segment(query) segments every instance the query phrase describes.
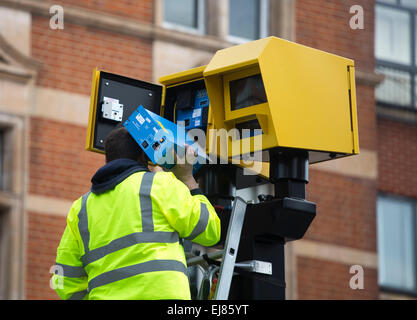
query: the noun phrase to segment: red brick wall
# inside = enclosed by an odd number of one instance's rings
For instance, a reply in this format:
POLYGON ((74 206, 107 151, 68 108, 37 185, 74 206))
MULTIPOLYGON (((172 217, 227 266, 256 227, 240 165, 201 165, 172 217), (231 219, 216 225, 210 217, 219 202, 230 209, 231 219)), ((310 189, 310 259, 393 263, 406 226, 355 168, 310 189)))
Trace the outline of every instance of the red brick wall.
POLYGON ((35 117, 30 120, 30 143, 29 166, 29 193, 71 200, 75 200, 90 189, 91 184, 90 180, 95 171, 104 164, 104 156, 84 150, 86 133, 85 127, 35 117))
POLYGON ((374 0, 366 0, 362 1, 352 0, 335 1, 295 0, 296 16, 296 41, 303 44, 340 55, 355 60, 355 65, 362 70, 374 71, 374 0), (359 4, 364 8, 364 29, 351 30, 349 23, 353 14, 349 13, 351 6, 359 4))
POLYGON ((305 236, 306 239, 314 240, 349 247, 371 251, 376 251, 376 204, 377 182, 374 180, 349 177, 312 169, 310 172, 309 183, 307 186, 307 199, 317 204, 317 214, 305 236))
MULTIPOLYGON (((307 187, 307 199, 317 204, 317 215, 306 235, 306 239, 369 251, 376 252, 376 203, 378 180, 353 177, 311 169, 310 174, 310 182, 307 187)), ((373 73, 375 67, 374 50, 374 0, 362 1, 348 0, 338 1, 297 0, 295 4, 296 12, 296 42, 353 59, 357 70, 373 73), (349 25, 352 15, 349 11, 352 5, 361 4, 364 10, 365 30, 352 30, 349 25)), ((350 277, 349 266, 337 263, 298 256, 297 261, 298 287, 298 295, 300 299, 373 299, 378 297, 377 271, 373 269, 365 269, 365 290, 350 290, 349 285, 350 277)), ((357 83, 357 96, 359 139, 360 149, 378 151, 378 141, 374 87, 357 83)))
POLYGON ((59 299, 58 295, 50 288, 49 283, 52 274, 49 273, 51 266, 55 264, 56 251, 65 227, 66 220, 64 216, 50 215, 27 212, 29 229, 27 240, 27 254, 26 259, 27 263, 26 282, 26 299, 59 299))
POLYGON ((297 257, 297 273, 298 299, 320 299, 333 300, 350 299, 354 300, 365 299, 378 299, 379 294, 377 278, 377 273, 375 269, 364 268, 364 290, 358 289, 354 290, 350 288, 349 283, 354 274, 350 274, 350 265, 346 265, 338 263, 304 257, 297 257))
MULTIPOLYGON (((34 15, 32 19, 32 56, 44 64, 37 78, 37 85, 90 96, 92 71, 96 66, 103 70, 147 81, 152 79, 152 45, 150 41, 89 28, 65 22, 65 30, 50 30, 49 19, 34 15)), ((29 193, 73 201, 90 189, 90 180, 95 171, 104 164, 104 156, 85 151, 86 127, 33 116, 30 121, 29 166, 29 193)), ((55 259, 57 247, 65 226, 65 216, 46 215, 28 212, 26 288, 26 299, 54 299, 58 297, 49 287, 49 270, 55 259)), ((152 1, 98 1, 62 1, 61 3, 77 4, 83 7, 100 10, 123 16, 140 19, 148 22, 152 22, 152 1)))
POLYGON ((152 43, 146 40, 99 30, 74 24, 66 23, 63 30, 52 30, 49 26, 49 19, 37 16, 32 16, 32 56, 43 63, 43 67, 39 73, 36 85, 64 90, 70 92, 90 95, 92 74, 93 69, 97 66, 102 70, 116 73, 146 81, 151 81, 152 75, 152 43))
MULTIPOLYGON (((29 182, 29 193, 73 201, 89 190, 91 184, 90 180, 95 171, 104 164, 104 156, 85 151, 84 147, 86 131, 85 127, 39 118, 31 118, 30 123, 29 182)), ((59 298, 49 286, 50 275, 49 271, 55 260, 57 248, 65 227, 65 218, 66 212, 56 212, 60 215, 53 215, 28 212, 26 287, 26 299, 54 299, 59 298)))
POLYGON ((78 7, 92 10, 119 16, 126 17, 137 20, 137 21, 151 23, 153 20, 153 15, 154 1, 152 0, 81 0, 54 0, 52 4, 59 4, 63 6, 65 13, 65 4, 74 7, 78 7))
POLYGON ((383 192, 417 198, 417 125, 385 119, 378 119, 378 164, 379 178, 378 189, 383 192))
POLYGON ((375 101, 374 88, 370 86, 363 85, 357 84, 356 88, 357 92, 357 107, 358 121, 359 143, 359 148, 362 149, 377 151, 377 133, 376 110, 376 105, 375 101))

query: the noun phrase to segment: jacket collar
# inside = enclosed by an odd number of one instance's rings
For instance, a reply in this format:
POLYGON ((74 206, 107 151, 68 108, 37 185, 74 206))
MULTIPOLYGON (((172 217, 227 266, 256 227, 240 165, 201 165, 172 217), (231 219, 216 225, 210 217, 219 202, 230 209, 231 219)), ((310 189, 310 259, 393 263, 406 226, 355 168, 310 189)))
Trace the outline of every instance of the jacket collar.
POLYGON ((91 180, 92 184, 91 191, 96 194, 100 194, 113 189, 117 185, 123 181, 132 174, 136 172, 143 171, 149 171, 147 168, 138 162, 128 159, 117 159, 109 162, 99 169, 97 171, 94 175, 91 180))

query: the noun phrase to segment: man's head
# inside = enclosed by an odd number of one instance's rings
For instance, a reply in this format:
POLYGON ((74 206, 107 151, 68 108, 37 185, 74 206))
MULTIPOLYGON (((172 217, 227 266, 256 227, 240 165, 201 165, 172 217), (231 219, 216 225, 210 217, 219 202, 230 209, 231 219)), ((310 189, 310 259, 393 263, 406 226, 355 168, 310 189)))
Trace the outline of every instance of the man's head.
POLYGON ((106 158, 106 163, 118 159, 129 159, 140 162, 141 164, 146 165, 147 163, 146 157, 143 151, 129 133, 126 128, 122 127, 112 131, 106 138, 104 143, 104 147, 106 158))

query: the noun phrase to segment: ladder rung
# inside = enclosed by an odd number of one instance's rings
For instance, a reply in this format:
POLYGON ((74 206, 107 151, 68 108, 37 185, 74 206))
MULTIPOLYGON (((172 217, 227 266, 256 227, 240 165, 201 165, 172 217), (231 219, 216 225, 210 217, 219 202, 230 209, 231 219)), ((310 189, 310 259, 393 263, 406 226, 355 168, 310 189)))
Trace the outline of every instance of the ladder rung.
MULTIPOLYGON (((195 256, 197 257, 193 257, 187 260, 187 266, 189 267, 194 265, 201 264, 205 262, 205 260, 203 256, 195 256)), ((210 259, 214 260, 222 257, 224 250, 220 250, 218 251, 207 253, 207 257, 210 259)))

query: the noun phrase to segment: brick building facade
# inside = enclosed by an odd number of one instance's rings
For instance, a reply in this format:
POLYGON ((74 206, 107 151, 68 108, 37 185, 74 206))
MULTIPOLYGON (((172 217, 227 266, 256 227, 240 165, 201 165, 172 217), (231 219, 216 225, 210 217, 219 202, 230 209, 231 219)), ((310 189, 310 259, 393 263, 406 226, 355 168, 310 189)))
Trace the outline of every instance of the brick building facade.
MULTIPOLYGON (((209 0, 188 1, 197 6, 194 24, 185 28, 176 25, 163 13, 167 6, 164 0, 118 1, 103 0, 99 1, 64 0, 48 1, 23 0, 0 0, 0 125, 3 169, 0 196, 0 299, 57 299, 57 295, 49 288, 50 268, 54 263, 56 249, 65 226, 65 217, 72 202, 89 189, 91 176, 104 162, 104 157, 84 150, 92 71, 94 67, 146 81, 156 82, 160 76, 206 64, 215 51, 238 43, 241 39, 230 33, 231 15, 227 1, 209 0), (57 4, 64 8, 64 29, 50 29, 50 7, 57 4)), ((376 63, 374 46, 375 22, 375 0, 360 1, 364 12, 364 29, 351 29, 348 24, 353 14, 348 10, 358 2, 354 0, 327 1, 303 0, 260 0, 258 36, 274 35, 316 48, 354 59, 356 64, 360 155, 311 166, 307 198, 317 204, 317 216, 303 240, 286 244, 287 294, 288 299, 371 299, 412 296, 381 288, 378 278, 377 202, 380 193, 417 199, 417 124, 415 111, 398 110, 393 107, 380 107, 375 98, 375 88, 384 78, 375 73, 376 63), (364 271, 364 290, 352 290, 349 285, 352 265, 361 265, 364 271)))

